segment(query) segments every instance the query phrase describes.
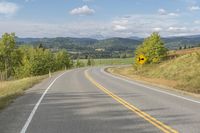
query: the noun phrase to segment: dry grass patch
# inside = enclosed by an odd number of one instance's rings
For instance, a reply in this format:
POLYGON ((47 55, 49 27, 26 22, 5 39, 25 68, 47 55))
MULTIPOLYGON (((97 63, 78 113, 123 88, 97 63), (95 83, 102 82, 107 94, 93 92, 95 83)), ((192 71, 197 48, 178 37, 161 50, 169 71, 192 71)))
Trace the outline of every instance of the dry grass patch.
POLYGON ((189 54, 183 55, 174 59, 166 61, 162 63, 154 65, 147 65, 137 70, 136 70, 132 67, 112 68, 109 69, 110 72, 118 74, 129 77, 130 78, 136 79, 143 80, 153 83, 165 85, 171 87, 189 92, 200 94, 200 50, 189 54))
POLYGON ((36 76, 38 77, 33 77, 27 78, 11 81, 0 81, 0 109, 1 109, 7 105, 11 102, 12 102, 13 99, 20 95, 24 93, 24 89, 25 90, 32 87, 34 85, 38 83, 43 79, 47 77, 48 76, 36 76))

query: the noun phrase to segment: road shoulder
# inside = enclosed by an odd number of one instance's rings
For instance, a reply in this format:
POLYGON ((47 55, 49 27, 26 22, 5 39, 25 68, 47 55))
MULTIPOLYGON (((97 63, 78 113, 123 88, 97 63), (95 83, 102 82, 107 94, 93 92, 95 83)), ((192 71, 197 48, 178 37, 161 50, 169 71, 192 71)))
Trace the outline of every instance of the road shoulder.
POLYGON ((13 133, 20 132, 20 131, 28 117, 29 117, 30 113, 34 107, 38 100, 41 96, 45 90, 54 79, 63 72, 58 72, 54 74, 53 75, 53 76, 49 78, 47 78, 43 80, 38 84, 35 85, 31 88, 27 89, 22 96, 18 97, 8 106, 2 110, 0 112, 0 131, 3 133, 13 133))
MULTIPOLYGON (((129 80, 136 82, 140 83, 138 84, 143 84, 149 86, 158 88, 162 90, 167 91, 181 95, 185 96, 189 96, 191 97, 199 100, 200 98, 200 94, 197 94, 184 91, 180 90, 177 89, 172 87, 174 85, 171 85, 171 84, 167 86, 166 84, 159 83, 158 85, 157 81, 155 82, 149 78, 144 77, 135 75, 131 76, 127 75, 129 76, 123 74, 114 72, 113 69, 114 68, 116 68, 116 66, 114 67, 108 66, 110 67, 106 67, 102 69, 105 72, 114 76, 129 80)), ((123 66, 118 66, 118 68, 125 67, 123 66)))

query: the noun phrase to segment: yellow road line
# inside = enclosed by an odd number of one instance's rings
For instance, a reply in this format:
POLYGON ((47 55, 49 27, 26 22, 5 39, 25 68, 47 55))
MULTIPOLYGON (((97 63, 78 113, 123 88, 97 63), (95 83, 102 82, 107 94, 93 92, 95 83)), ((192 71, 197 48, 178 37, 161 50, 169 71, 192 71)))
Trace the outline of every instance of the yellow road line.
POLYGON ((179 132, 174 129, 157 120, 157 119, 142 111, 133 105, 129 103, 123 99, 113 93, 104 87, 100 84, 95 81, 88 73, 86 69, 85 74, 86 78, 91 82, 97 87, 105 93, 107 94, 120 103, 130 110, 138 115, 144 119, 158 128, 165 133, 177 133, 179 132))

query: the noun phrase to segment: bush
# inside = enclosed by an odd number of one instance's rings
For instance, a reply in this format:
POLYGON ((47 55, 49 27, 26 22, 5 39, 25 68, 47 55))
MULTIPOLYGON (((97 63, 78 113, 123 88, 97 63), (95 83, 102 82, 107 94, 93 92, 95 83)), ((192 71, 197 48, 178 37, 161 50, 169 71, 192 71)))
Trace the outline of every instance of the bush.
POLYGON ((81 61, 79 60, 81 59, 77 59, 76 63, 76 67, 79 68, 80 67, 84 67, 85 65, 85 63, 81 61))
POLYGON ((162 60, 166 58, 167 54, 167 50, 164 45, 163 41, 161 39, 160 35, 158 33, 154 32, 155 33, 152 33, 150 37, 146 38, 142 44, 138 46, 135 52, 135 59, 136 65, 138 65, 137 60, 138 56, 143 55, 147 58, 147 59, 146 63, 149 64, 158 63, 162 61, 162 60))

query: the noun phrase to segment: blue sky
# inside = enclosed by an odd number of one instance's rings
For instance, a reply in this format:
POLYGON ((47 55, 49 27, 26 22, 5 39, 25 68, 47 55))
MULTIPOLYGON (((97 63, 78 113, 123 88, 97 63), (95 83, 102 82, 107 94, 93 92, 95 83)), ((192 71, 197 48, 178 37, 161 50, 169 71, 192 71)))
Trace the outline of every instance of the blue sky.
POLYGON ((145 37, 154 32, 158 32, 163 36, 178 36, 200 34, 200 0, 0 0, 0 34, 7 32, 15 32, 17 36, 22 37, 56 37, 60 36, 65 37, 67 36, 72 37, 83 37, 104 38, 111 37, 129 37, 134 36, 145 37))

